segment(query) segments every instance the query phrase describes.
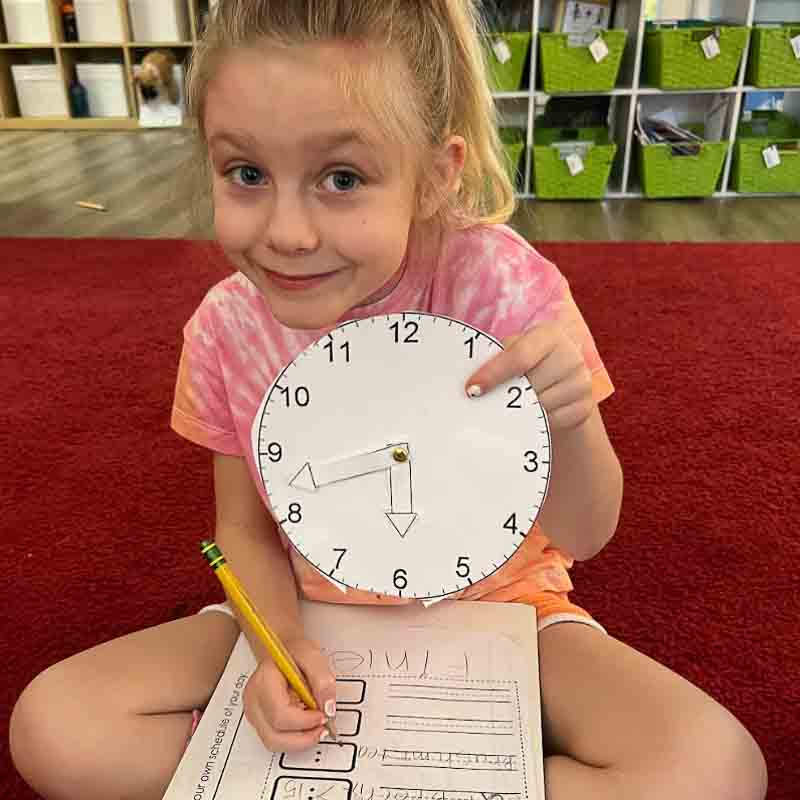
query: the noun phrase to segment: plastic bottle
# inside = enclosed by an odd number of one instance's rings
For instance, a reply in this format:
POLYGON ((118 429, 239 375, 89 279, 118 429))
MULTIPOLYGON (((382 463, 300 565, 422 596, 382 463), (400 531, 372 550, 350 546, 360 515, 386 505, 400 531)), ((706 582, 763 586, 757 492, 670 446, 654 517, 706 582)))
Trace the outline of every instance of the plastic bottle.
POLYGON ((61 6, 61 10, 64 33, 64 38, 66 42, 75 42, 79 41, 79 37, 77 25, 76 15, 73 3, 69 2, 64 2, 61 6))
POLYGON ((88 94, 84 86, 78 80, 75 76, 69 88, 69 97, 72 116, 76 118, 89 117, 90 113, 88 99, 88 94))

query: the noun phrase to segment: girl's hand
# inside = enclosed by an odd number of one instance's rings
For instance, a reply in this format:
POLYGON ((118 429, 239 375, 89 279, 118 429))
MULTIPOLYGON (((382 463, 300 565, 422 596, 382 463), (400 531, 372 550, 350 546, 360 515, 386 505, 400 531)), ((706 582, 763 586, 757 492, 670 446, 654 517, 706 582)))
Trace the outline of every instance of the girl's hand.
POLYGON ((558 323, 544 323, 519 336, 511 336, 503 342, 506 349, 488 361, 467 381, 466 387, 468 395, 476 397, 515 377, 526 375, 547 413, 549 425, 553 431, 579 427, 591 416, 596 407, 592 392, 591 376, 579 348, 558 323))
POLYGON ((293 752, 308 749, 316 745, 326 732, 325 724, 328 718, 322 709, 330 716, 335 716, 335 698, 336 684, 326 658, 315 643, 303 638, 284 642, 303 674, 321 710, 316 711, 306 708, 291 688, 270 657, 265 657, 248 681, 244 691, 243 703, 246 718, 253 726, 266 747, 273 752, 293 752))

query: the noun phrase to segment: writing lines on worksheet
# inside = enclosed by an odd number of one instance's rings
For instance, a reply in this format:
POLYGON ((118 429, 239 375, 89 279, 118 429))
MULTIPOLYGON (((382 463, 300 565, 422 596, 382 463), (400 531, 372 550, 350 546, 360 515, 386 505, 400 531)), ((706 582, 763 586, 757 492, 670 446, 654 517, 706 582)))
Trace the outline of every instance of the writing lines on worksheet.
POLYGON ((514 736, 516 730, 515 719, 515 707, 511 688, 501 687, 468 686, 457 684, 433 685, 393 682, 387 688, 386 699, 385 730, 422 733, 459 734, 495 736, 514 736))
POLYGON ((515 772, 519 770, 519 759, 517 755, 511 754, 490 754, 412 750, 386 749, 382 755, 382 766, 442 769, 465 769, 477 771, 515 772))

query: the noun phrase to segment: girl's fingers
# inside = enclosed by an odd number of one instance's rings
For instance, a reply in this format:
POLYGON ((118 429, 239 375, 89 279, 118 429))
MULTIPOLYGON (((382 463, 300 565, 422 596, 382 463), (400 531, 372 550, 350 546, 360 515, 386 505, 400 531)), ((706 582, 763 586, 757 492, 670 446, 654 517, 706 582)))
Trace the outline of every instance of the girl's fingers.
POLYGON ((555 331, 552 325, 543 325, 531 330, 526 335, 507 340, 510 343, 505 350, 490 359, 470 377, 466 384, 466 393, 473 397, 485 394, 501 384, 530 372, 552 351, 555 343, 555 331))

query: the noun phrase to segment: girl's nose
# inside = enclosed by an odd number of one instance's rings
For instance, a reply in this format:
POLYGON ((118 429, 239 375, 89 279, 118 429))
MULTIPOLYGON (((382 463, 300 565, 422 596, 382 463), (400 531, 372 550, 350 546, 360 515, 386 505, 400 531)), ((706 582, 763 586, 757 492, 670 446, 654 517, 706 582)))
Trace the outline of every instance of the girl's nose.
POLYGON ((318 234, 309 210, 300 198, 295 198, 288 196, 281 197, 279 192, 275 198, 267 221, 265 232, 267 245, 274 251, 283 255, 292 255, 311 252, 317 249, 319 242, 318 234))

